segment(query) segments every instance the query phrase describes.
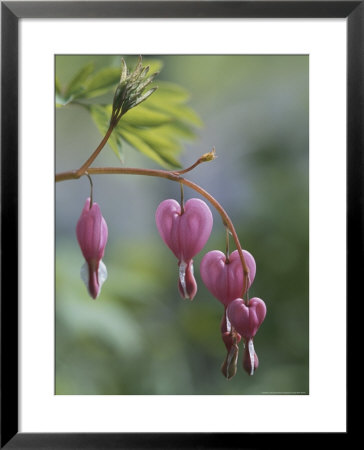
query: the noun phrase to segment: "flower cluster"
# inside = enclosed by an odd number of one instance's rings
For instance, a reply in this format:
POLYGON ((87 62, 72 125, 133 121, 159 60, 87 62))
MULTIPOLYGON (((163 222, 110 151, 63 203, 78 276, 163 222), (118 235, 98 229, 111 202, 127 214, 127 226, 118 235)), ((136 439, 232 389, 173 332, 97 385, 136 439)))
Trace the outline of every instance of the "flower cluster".
MULTIPOLYGON (((224 312, 221 323, 221 336, 227 350, 227 355, 222 366, 223 375, 229 379, 236 375, 240 341, 244 344, 243 368, 252 376, 259 363, 254 347, 253 340, 266 315, 266 307, 264 301, 255 297, 249 300, 247 294, 256 274, 256 263, 249 251, 243 250, 244 261, 248 270, 244 273, 241 258, 237 249, 228 255, 214 249, 203 256, 200 266, 201 277, 208 290, 224 305, 224 312)), ((194 276, 193 259, 203 248, 209 239, 213 224, 213 216, 207 204, 200 199, 192 198, 183 205, 172 199, 165 200, 157 208, 155 217, 158 230, 163 240, 177 258, 178 270, 178 289, 182 298, 192 300, 197 292, 197 284, 194 276)), ((77 224, 76 233, 81 250, 86 261, 81 270, 81 275, 91 297, 95 299, 99 296, 102 284, 107 279, 107 270, 102 260, 108 236, 107 224, 101 213, 99 205, 88 198, 85 204, 77 224)))
MULTIPOLYGON (((242 339, 244 345, 243 368, 252 376, 259 363, 254 348, 253 339, 266 315, 266 308, 263 300, 256 298, 242 300, 256 276, 256 265, 253 256, 248 252, 243 250, 244 259, 249 271, 246 281, 238 251, 236 250, 228 257, 222 252, 215 250, 207 253, 203 258, 200 265, 201 278, 208 289, 224 306, 224 312, 221 324, 221 335, 227 350, 227 355, 222 367, 222 371, 225 377, 229 379, 235 375, 239 350, 238 345, 242 339), (243 293, 243 286, 247 287, 243 293)), ((175 255, 178 260, 179 273, 178 286, 182 298, 193 299, 197 291, 197 286, 193 273, 193 257, 202 250, 208 239, 212 229, 213 219, 209 207, 201 200, 194 198, 187 201, 183 208, 177 201, 170 199, 163 201, 158 207, 156 213, 156 225, 163 240, 175 255)))

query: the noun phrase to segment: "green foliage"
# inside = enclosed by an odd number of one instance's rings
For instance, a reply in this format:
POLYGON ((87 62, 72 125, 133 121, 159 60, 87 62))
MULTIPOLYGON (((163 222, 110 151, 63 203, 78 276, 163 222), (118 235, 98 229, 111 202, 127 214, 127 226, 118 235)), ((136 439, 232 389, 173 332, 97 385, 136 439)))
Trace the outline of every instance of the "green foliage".
POLYGON ((94 63, 89 63, 82 68, 74 77, 68 85, 65 92, 65 98, 82 98, 85 91, 87 91, 87 81, 89 77, 94 70, 94 63))
POLYGON ((119 159, 123 162, 123 148, 126 143, 165 168, 181 168, 178 157, 182 149, 182 141, 195 138, 194 128, 202 125, 200 118, 186 103, 189 98, 189 93, 178 84, 162 81, 158 82, 158 86, 150 86, 153 81, 157 71, 161 70, 162 62, 158 60, 143 61, 148 64, 143 66, 140 57, 134 70, 130 73, 123 58, 121 69, 116 67, 106 67, 96 71, 92 62, 85 65, 76 73, 68 84, 63 87, 56 76, 56 107, 62 107, 73 104, 82 105, 89 111, 94 122, 103 137, 107 132, 113 112, 117 111, 123 116, 109 139, 108 144, 119 159), (113 101, 110 101, 109 93, 115 91, 113 101), (95 99, 101 96, 96 104, 95 99), (148 99, 147 103, 140 104, 148 99), (146 75, 155 72, 150 76, 146 75))

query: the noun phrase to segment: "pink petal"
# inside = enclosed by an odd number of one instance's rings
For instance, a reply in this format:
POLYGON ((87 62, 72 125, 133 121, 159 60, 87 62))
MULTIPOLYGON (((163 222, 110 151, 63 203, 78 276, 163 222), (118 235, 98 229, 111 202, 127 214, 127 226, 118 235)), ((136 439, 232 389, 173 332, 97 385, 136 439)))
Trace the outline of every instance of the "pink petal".
POLYGON ((179 244, 178 233, 177 233, 180 215, 181 210, 180 205, 176 200, 172 199, 168 199, 163 201, 158 207, 155 215, 156 219, 156 224, 159 232, 163 240, 169 248, 170 248, 177 258, 179 258, 180 251, 179 249, 180 245, 179 244))
POLYGON ((184 211, 181 215, 181 208, 179 203, 172 199, 164 200, 158 207, 156 213, 156 223, 159 233, 166 244, 180 261, 188 262, 198 253, 199 253, 206 243, 212 230, 213 220, 211 212, 206 203, 199 199, 194 198, 187 201, 184 206, 184 211))
POLYGON ((76 233, 79 244, 84 257, 89 262, 97 262, 103 257, 108 235, 108 230, 106 222, 102 216, 99 205, 97 203, 93 203, 90 210, 90 197, 86 201, 76 227, 76 233))
POLYGON ((250 298, 248 306, 247 306, 242 299, 238 298, 230 303, 227 308, 227 315, 232 325, 243 338, 248 341, 250 339, 254 337, 265 317, 266 313, 266 307, 264 301, 255 297, 251 299, 250 298))
MULTIPOLYGON (((200 265, 200 273, 203 281, 211 293, 221 302, 226 306, 235 299, 241 297, 242 293, 244 277, 242 266, 239 254, 237 250, 231 253, 229 259, 229 263, 226 263, 226 255, 217 249, 206 254, 203 258, 200 265)), ((256 265, 253 257, 248 251, 243 250, 244 257, 249 270, 250 287, 255 277, 256 271, 256 265)))
POLYGON ((89 263, 88 267, 89 271, 89 280, 88 287, 89 293, 93 299, 96 299, 99 294, 100 289, 98 279, 98 268, 94 268, 89 263))

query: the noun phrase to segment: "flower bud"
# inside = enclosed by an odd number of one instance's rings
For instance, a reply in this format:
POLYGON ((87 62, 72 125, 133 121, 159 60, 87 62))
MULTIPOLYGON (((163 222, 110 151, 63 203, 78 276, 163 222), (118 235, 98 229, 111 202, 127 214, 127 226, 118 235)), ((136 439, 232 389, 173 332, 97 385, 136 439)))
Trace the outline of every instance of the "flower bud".
POLYGON ((139 57, 135 70, 129 73, 124 58, 121 62, 122 64, 120 82, 116 89, 114 96, 112 109, 114 113, 120 114, 119 118, 129 110, 147 99, 157 88, 157 86, 145 92, 145 88, 152 83, 155 77, 158 73, 156 72, 147 78, 146 76, 149 70, 149 66, 142 66, 142 57, 139 57))
POLYGON ((216 160, 216 151, 214 147, 213 150, 209 152, 203 154, 200 158, 200 159, 202 162, 206 162, 213 161, 215 158, 216 160))
POLYGON ((102 261, 107 240, 108 234, 108 230, 106 222, 102 215, 98 204, 93 202, 90 208, 90 198, 87 198, 76 227, 76 231, 77 239, 86 262, 81 269, 81 277, 85 283, 91 297, 96 299, 100 293, 101 287, 107 276, 107 272, 106 267, 102 261))

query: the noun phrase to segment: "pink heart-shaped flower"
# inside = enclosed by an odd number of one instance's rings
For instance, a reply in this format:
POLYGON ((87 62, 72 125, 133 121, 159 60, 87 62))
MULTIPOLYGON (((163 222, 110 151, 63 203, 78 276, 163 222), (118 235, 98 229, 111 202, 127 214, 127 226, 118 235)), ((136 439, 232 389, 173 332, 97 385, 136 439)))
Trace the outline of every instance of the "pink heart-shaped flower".
POLYGON ((266 306, 263 300, 256 297, 250 299, 247 306, 241 298, 237 298, 228 305, 227 310, 227 316, 231 324, 244 339, 248 341, 254 337, 263 321, 266 315, 266 306))
POLYGON ((206 203, 199 199, 194 198, 187 201, 184 206, 184 211, 181 215, 181 206, 176 200, 170 199, 163 201, 158 207, 156 213, 156 224, 159 232, 163 240, 172 251, 179 261, 187 263, 198 253, 199 253, 206 243, 210 235, 212 229, 213 221, 212 213, 206 203))
MULTIPOLYGON (((203 281, 211 293, 221 302, 226 306, 233 300, 242 296, 243 283, 244 279, 242 266, 239 254, 236 249, 229 257, 229 261, 227 264, 225 254, 218 250, 214 250, 206 254, 203 258, 200 265, 200 273, 203 281)), ((253 256, 247 251, 243 249, 243 254, 247 265, 249 269, 249 288, 255 278, 256 270, 256 265, 253 256)))
POLYGON ((102 284, 107 279, 107 270, 105 265, 102 260, 108 237, 108 228, 106 222, 101 213, 99 205, 94 202, 92 204, 89 197, 85 203, 76 227, 76 231, 77 239, 86 262, 81 269, 81 277, 85 283, 92 298, 96 299, 99 296, 102 284))

